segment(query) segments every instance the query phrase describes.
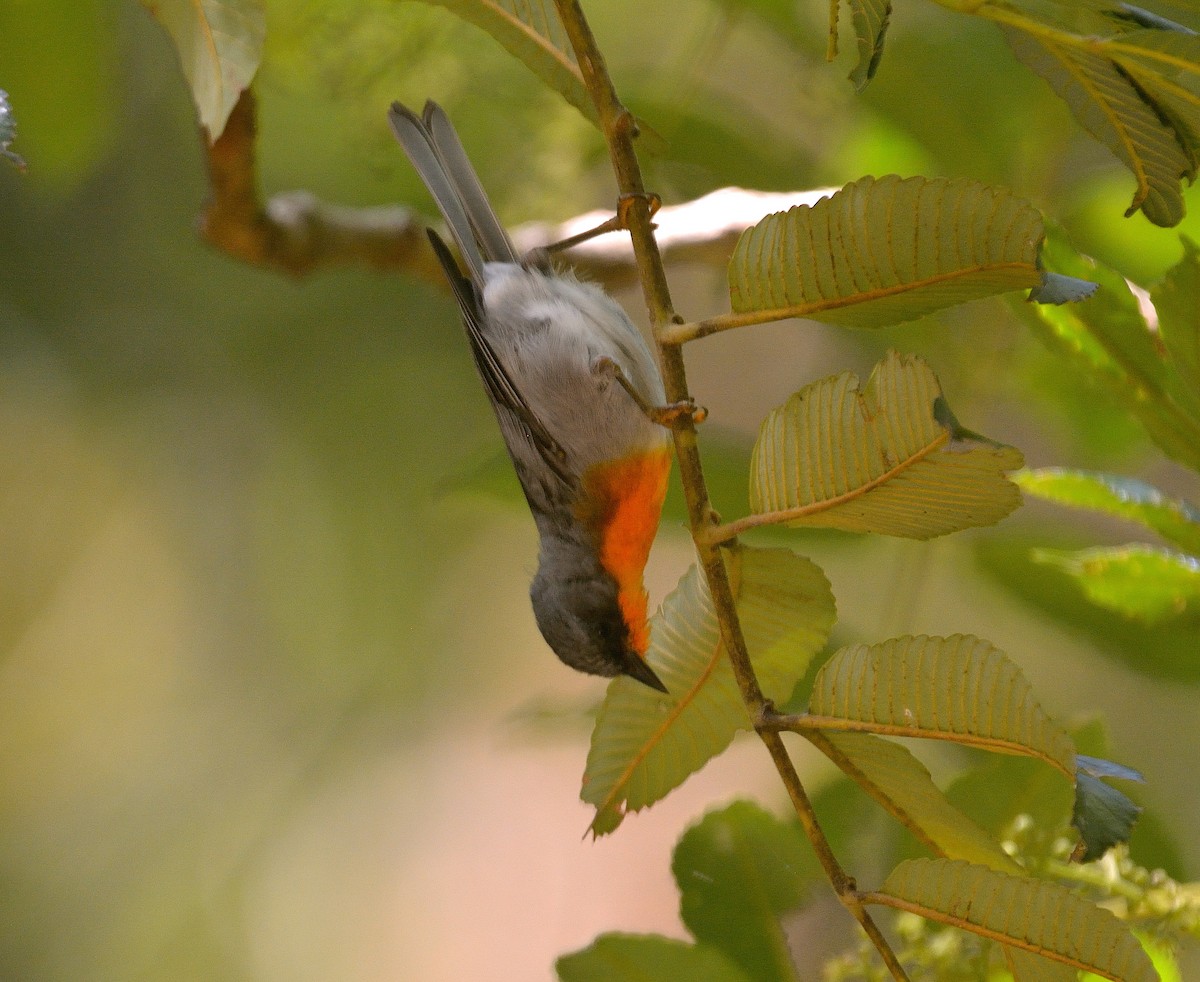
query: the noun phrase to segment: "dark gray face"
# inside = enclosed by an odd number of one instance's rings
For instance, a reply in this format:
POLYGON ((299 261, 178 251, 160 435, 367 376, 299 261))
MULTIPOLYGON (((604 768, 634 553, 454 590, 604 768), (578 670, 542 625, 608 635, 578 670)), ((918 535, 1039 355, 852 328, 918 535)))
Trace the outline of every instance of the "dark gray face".
POLYGON ((543 534, 539 567, 531 586, 531 599, 538 626, 550 647, 566 665, 579 671, 605 677, 627 674, 655 689, 666 693, 665 687, 630 644, 629 631, 619 609, 617 583, 599 564, 592 548, 558 536, 543 534))

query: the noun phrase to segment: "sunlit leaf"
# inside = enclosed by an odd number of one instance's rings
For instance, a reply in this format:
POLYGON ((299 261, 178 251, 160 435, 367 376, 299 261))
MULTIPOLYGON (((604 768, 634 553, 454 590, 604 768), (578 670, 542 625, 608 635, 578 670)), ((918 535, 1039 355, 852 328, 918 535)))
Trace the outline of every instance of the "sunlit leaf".
POLYGON ((1020 868, 991 837, 950 803, 933 782, 927 769, 902 745, 864 733, 829 732, 806 734, 815 745, 920 840, 938 855, 979 863, 997 869, 1018 872, 1020 868))
POLYGON ((801 907, 809 887, 820 871, 808 842, 796 822, 783 822, 750 802, 737 802, 707 815, 684 834, 674 852, 672 870, 681 893, 681 918, 696 939, 721 950, 757 982, 790 982, 796 977, 787 938, 780 922, 781 915, 801 907))
POLYGON ((1034 550, 1033 561, 1055 566, 1075 579, 1092 602, 1130 618, 1153 625, 1200 610, 1200 558, 1139 544, 1114 547, 1097 547, 1074 552, 1045 549, 1034 550))
POLYGON ((953 925, 1118 982, 1159 982, 1152 964, 1128 928, 1111 913, 1086 901, 1064 886, 1052 882, 1007 874, 959 860, 905 860, 888 876, 880 890, 867 895, 867 901, 913 911, 937 922, 953 925))
POLYGON ((11 145, 16 135, 16 125, 15 118, 10 105, 7 93, 0 89, 0 156, 8 160, 15 166, 22 170, 25 169, 26 164, 22 157, 11 149, 11 145))
POLYGON ((883 53, 884 40, 892 10, 890 0, 849 0, 859 56, 858 64, 848 77, 860 92, 873 78, 883 53))
POLYGON ((1178 134, 1147 99, 1142 88, 1107 53, 1102 42, 1076 44, 1048 33, 1033 34, 1016 28, 1003 29, 1017 57, 1047 81, 1059 97, 1065 100, 1080 124, 1105 145, 1134 175, 1138 184, 1128 215, 1140 208, 1152 223, 1172 227, 1182 219, 1185 211, 1180 180, 1192 171, 1192 161, 1182 148, 1178 134))
POLYGON ((1043 712, 1020 668, 992 644, 967 634, 945 637, 903 636, 875 645, 856 644, 840 649, 817 673, 808 712, 813 716, 843 721, 841 728, 908 737, 946 739, 995 751, 1035 756, 1074 776, 1074 747, 1068 735, 1043 712))
POLYGON ((767 417, 760 430, 751 463, 750 509, 774 522, 925 539, 970 527, 992 524, 1011 512, 1020 502, 1019 490, 1004 475, 1022 464, 1020 451, 977 438, 968 440, 940 407, 945 402, 935 375, 922 360, 892 353, 877 367, 863 390, 854 374, 846 373, 808 385, 767 417))
POLYGON ((444 7, 459 17, 483 30, 592 122, 600 125, 596 110, 588 93, 572 49, 552 0, 425 0, 430 3, 444 7))
POLYGON ((250 84, 259 66, 265 33, 264 0, 142 0, 168 31, 175 45, 202 124, 213 141, 220 135, 239 96, 250 84))
POLYGON ((685 979, 696 982, 752 982, 720 952, 710 947, 690 944, 660 936, 619 934, 603 934, 586 948, 559 958, 555 965, 560 982, 645 982, 649 979, 685 979))
MULTIPOLYGON (((653 619, 648 661, 671 695, 663 695, 625 676, 611 682, 594 730, 580 796, 598 809, 591 828, 598 835, 617 828, 627 811, 636 811, 660 799, 729 744, 736 732, 751 725, 720 636, 715 612, 700 570, 692 568, 653 619)), ((787 550, 738 548, 725 551, 745 639, 761 686, 768 699, 785 700, 813 657, 823 646, 835 617, 833 596, 824 574, 813 563, 787 550)))
POLYGON ((1042 279, 1038 254, 1044 231, 1038 210, 1009 192, 972 181, 892 177, 860 179, 811 207, 803 205, 769 216, 742 234, 728 268, 732 310, 761 313, 763 320, 802 317, 869 329, 904 322, 946 307, 998 293, 1036 286, 1042 279))
POLYGON ((1012 479, 1027 493, 1061 504, 1098 511, 1138 522, 1185 549, 1200 555, 1200 510, 1183 500, 1168 498, 1157 489, 1143 481, 1109 474, 1053 468, 1017 472, 1012 479))

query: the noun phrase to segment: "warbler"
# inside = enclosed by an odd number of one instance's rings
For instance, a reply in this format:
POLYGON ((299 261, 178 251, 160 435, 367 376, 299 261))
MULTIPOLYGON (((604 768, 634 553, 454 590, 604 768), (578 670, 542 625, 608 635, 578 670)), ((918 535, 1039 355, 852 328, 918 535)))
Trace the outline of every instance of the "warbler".
POLYGON ((545 255, 521 259, 498 220, 450 120, 438 105, 428 101, 421 116, 395 102, 388 117, 398 140, 435 201, 467 269, 464 275, 446 244, 431 230, 428 235, 458 304, 472 354, 539 533, 539 559, 529 592, 537 624, 548 645, 568 667, 599 676, 627 675, 665 694, 667 688, 646 662, 649 632, 644 570, 660 518, 670 467, 669 433, 658 410, 665 402, 663 382, 646 342, 620 306, 600 288, 551 267, 545 255))

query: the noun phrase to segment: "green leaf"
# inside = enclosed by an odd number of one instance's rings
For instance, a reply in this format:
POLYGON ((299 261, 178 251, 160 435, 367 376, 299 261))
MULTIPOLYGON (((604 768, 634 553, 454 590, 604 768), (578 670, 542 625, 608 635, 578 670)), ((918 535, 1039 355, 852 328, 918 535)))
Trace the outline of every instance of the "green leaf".
POLYGON ((549 87, 560 94, 587 118, 599 127, 599 117, 585 85, 571 45, 551 0, 425 0, 432 4, 446 8, 457 16, 483 30, 529 69, 549 87))
POLYGON ((855 327, 872 328, 913 320, 933 311, 990 295, 1038 285, 1042 278, 1038 254, 1043 235, 1042 219, 1035 208, 1003 189, 993 189, 973 181, 892 177, 863 178, 811 206, 803 205, 769 216, 741 234, 728 268, 732 310, 756 313, 755 321, 802 317, 855 327))
POLYGON ((843 722, 830 728, 873 732, 896 736, 943 739, 1000 752, 1038 757, 1071 777, 1075 775, 1074 746, 1068 735, 1043 712, 1020 668, 992 644, 970 635, 933 636, 902 636, 876 645, 855 644, 841 649, 818 671, 809 708, 811 716, 843 722))
POLYGON ((1141 808, 1121 792, 1104 783, 1081 767, 1077 773, 1076 786, 1076 801, 1071 823, 1079 832, 1085 847, 1082 861, 1086 862, 1098 859, 1114 846, 1128 841, 1141 808))
POLYGON ((811 882, 821 873, 808 842, 795 822, 783 822, 750 802, 736 802, 723 809, 710 813, 684 833, 673 855, 672 870, 681 893, 681 917, 697 941, 721 950, 755 982, 791 982, 797 975, 780 916, 801 907, 811 882))
POLYGON ((1200 559, 1167 550, 1138 545, 1100 547, 1071 552, 1046 549, 1035 550, 1031 558, 1035 561, 1060 569, 1076 580, 1093 603, 1146 624, 1155 625, 1186 615, 1193 617, 1200 608, 1200 559))
POLYGON ((16 135, 16 122, 6 92, 0 89, 0 155, 22 171, 26 168, 26 164, 22 157, 11 149, 11 145, 16 135))
MULTIPOLYGON (((660 694, 626 677, 613 679, 598 716, 583 780, 582 799, 598 809, 590 829, 597 835, 615 830, 627 811, 636 811, 657 801, 728 746, 736 732, 751 725, 720 637, 716 615, 701 572, 693 567, 654 617, 648 661, 671 695, 660 694)), ((743 631, 764 695, 778 702, 785 700, 813 657, 823 646, 836 616, 833 597, 826 576, 813 563, 785 549, 753 549, 741 547, 724 551, 743 631)))
POLYGON ((1043 250, 1049 261, 1067 273, 1099 281, 1101 290, 1087 302, 1067 307, 1022 304, 1020 311, 1039 338, 1089 380, 1104 387, 1113 398, 1135 415, 1164 452, 1188 466, 1200 471, 1200 419, 1189 403, 1178 400, 1174 394, 1184 390, 1176 364, 1164 360, 1161 346, 1148 327, 1137 300, 1122 276, 1101 264, 1079 257, 1060 237, 1051 234, 1043 250))
POLYGON ((959 860, 907 860, 893 870, 879 891, 866 895, 866 901, 915 912, 937 922, 951 925, 1119 982, 1159 982, 1152 964, 1128 928, 1111 913, 1088 902, 1059 884, 995 871, 959 860))
POLYGON ((1158 318, 1158 335, 1174 368, 1173 375, 1179 380, 1173 390, 1179 400, 1189 406, 1194 414, 1200 405, 1200 251, 1194 243, 1184 237, 1184 256, 1152 291, 1151 296, 1158 318))
POLYGON ((1013 976, 1013 982, 1076 982, 1079 973, 1072 966, 1045 958, 1031 952, 1003 945, 1002 950, 1006 964, 1013 976))
POLYGON ((933 782, 927 769, 904 746, 864 733, 842 732, 805 733, 809 740, 930 849, 942 857, 968 860, 996 869, 1019 873, 1020 868, 991 837, 950 803, 933 782))
POLYGON ((1019 451, 979 439, 953 439, 965 435, 939 407, 944 401, 936 376, 922 360, 890 352, 860 392, 858 378, 849 372, 808 385, 764 420, 751 460, 750 509, 766 521, 926 539, 967 528, 995 523, 1020 504, 1019 490, 1003 476, 1023 463, 1019 451))
POLYGON ((1179 546, 1200 555, 1200 511, 1186 501, 1168 498, 1152 486, 1140 480, 1102 473, 1055 468, 1020 471, 1011 478, 1027 493, 1060 504, 1097 511, 1138 522, 1179 546))
POLYGON ((1018 28, 1004 27, 1003 31, 1018 58, 1048 82, 1056 94, 1065 100, 1080 124, 1117 156, 1136 178, 1137 188, 1127 215, 1140 209, 1153 224, 1170 227, 1179 223, 1185 213, 1180 179, 1192 172, 1192 161, 1184 151, 1178 135, 1123 66, 1112 59, 1105 41, 1059 32, 1028 33, 1018 28))
POLYGON ((213 141, 220 136, 232 110, 242 92, 250 85, 261 61, 265 31, 265 13, 263 0, 142 0, 153 15, 166 29, 174 42, 202 124, 213 141))
POLYGON ((745 975, 722 954, 714 949, 658 936, 619 934, 603 934, 585 949, 559 958, 555 964, 560 982, 646 982, 650 980, 686 979, 692 982, 750 982, 745 975))
POLYGON ((858 91, 864 89, 874 76, 882 56, 884 41, 892 9, 890 0, 849 0, 860 59, 849 77, 858 91))

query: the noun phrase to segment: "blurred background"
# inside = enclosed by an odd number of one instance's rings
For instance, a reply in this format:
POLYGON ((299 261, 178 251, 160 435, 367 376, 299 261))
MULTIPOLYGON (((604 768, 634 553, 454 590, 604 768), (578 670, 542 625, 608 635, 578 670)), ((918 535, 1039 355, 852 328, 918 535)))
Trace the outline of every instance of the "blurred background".
MULTIPOLYGON (((195 229, 207 192, 202 139, 172 45, 141 5, 130 0, 11 0, 0 7, 0 87, 10 93, 28 173, 0 166, 0 978, 18 980, 220 980, 551 979, 553 959, 607 930, 681 932, 669 868, 671 844, 707 807, 749 794, 783 814, 784 799, 762 750, 746 739, 664 802, 597 844, 582 838, 591 815, 576 797, 600 682, 566 671, 540 641, 527 600, 537 543, 447 297, 406 277, 346 269, 299 280, 244 266, 203 246, 195 229)), ((832 66, 823 61, 826 4, 805 0, 785 25, 733 3, 587 4, 621 93, 667 142, 648 167, 649 183, 671 204, 727 184, 789 190, 844 183, 866 173, 968 176, 1013 187, 1067 227, 1077 246, 1149 284, 1182 254, 1178 234, 1123 215, 1134 184, 986 25, 913 0, 898 8, 877 80, 859 97, 845 80, 853 51, 832 66)), ((373 0, 270 0, 259 92, 261 180, 267 194, 302 187, 336 203, 429 205, 385 125, 387 103, 435 98, 449 110, 506 220, 561 220, 614 199, 599 134, 491 41, 438 8, 373 0)), ((1112 757, 1147 773, 1144 858, 1182 880, 1200 877, 1197 632, 1191 627, 1140 631, 1107 621, 1027 563, 1028 546, 1129 541, 1138 530, 1033 504, 998 528, 923 544, 815 534, 785 537, 828 571, 839 603, 838 642, 913 632, 975 632, 1002 647, 1025 669, 1045 705, 1063 721, 1106 720, 1112 757)), ((716 505, 728 518, 745 510, 744 467, 758 419, 806 382, 850 368, 864 376, 889 346, 927 358, 964 425, 1024 449, 1029 464, 1092 467, 1145 478, 1172 493, 1200 500, 1195 476, 1167 461, 1124 414, 1066 372, 998 301, 871 335, 795 322, 712 337, 687 352, 693 392, 711 412, 702 437, 716 505)), ((692 559, 676 487, 647 576, 654 605, 672 588, 692 559)), ((692 318, 726 310, 721 268, 671 268, 678 309, 692 318)), ((833 775, 797 744, 806 777, 820 789, 833 775)), ((826 947, 850 937, 845 917, 835 916, 826 947)), ((818 978, 817 953, 800 952, 803 978, 818 978)), ((961 758, 933 758, 935 774, 951 774, 961 758)), ((1182 229, 1200 239, 1195 213, 1182 229)))

